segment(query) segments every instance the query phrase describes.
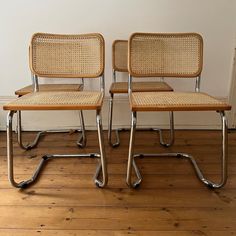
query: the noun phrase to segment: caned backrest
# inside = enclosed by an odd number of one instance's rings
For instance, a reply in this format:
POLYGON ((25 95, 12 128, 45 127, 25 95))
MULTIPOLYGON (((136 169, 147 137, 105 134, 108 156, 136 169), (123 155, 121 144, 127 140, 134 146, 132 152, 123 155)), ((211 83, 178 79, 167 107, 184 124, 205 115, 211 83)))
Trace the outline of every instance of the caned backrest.
POLYGON ((183 77, 190 78, 199 76, 202 70, 203 58, 203 39, 199 34, 193 33, 135 33, 130 36, 128 47, 128 64, 129 72, 132 76, 139 77, 183 77))
POLYGON ((36 75, 41 77, 70 78, 91 78, 98 77, 103 74, 104 70, 104 40, 101 35, 96 33, 92 34, 70 35, 49 34, 43 33, 35 33, 32 38, 30 48, 30 66, 32 73, 36 75))
POLYGON ((112 49, 112 64, 113 68, 115 71, 124 72, 128 72, 128 40, 116 40, 113 42, 112 49))

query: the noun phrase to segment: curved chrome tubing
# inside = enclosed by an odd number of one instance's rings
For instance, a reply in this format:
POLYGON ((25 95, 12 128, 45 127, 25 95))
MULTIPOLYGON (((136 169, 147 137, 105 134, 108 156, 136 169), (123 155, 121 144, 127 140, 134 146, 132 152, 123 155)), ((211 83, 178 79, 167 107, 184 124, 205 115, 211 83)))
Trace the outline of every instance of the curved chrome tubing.
POLYGON ((80 158, 84 157, 88 158, 100 158, 100 161, 97 167, 94 177, 94 181, 96 185, 96 186, 101 188, 105 187, 108 181, 106 162, 106 160, 104 148, 104 142, 102 132, 102 126, 100 112, 101 111, 97 111, 96 118, 97 125, 98 131, 99 146, 100 150, 100 154, 96 153, 82 154, 66 154, 60 155, 62 154, 45 155, 43 156, 31 178, 27 180, 17 183, 14 178, 14 173, 13 150, 13 143, 12 128, 12 124, 13 118, 15 111, 10 111, 7 116, 7 150, 8 172, 8 177, 11 184, 13 186, 17 188, 26 188, 37 180, 43 168, 48 160, 55 158, 61 158, 65 157, 74 158, 80 158), (101 172, 102 176, 102 180, 99 180, 99 176, 101 172))
POLYGON ((118 147, 120 144, 119 133, 118 129, 115 131, 116 135, 116 139, 115 143, 112 143, 112 127, 113 111, 113 96, 115 95, 111 94, 111 96, 109 100, 109 110, 108 127, 108 141, 110 146, 114 147, 118 147))
POLYGON ((105 187, 108 181, 107 168, 105 153, 104 139, 103 135, 103 131, 101 118, 100 111, 97 112, 96 120, 98 132, 99 147, 100 151, 101 159, 100 157, 101 162, 98 167, 95 174, 95 183, 98 187, 102 188, 105 187), (98 180, 97 176, 98 176, 101 171, 102 170, 103 181, 98 180))
MULTIPOLYGON (((51 130, 39 131, 34 139, 31 143, 25 144, 23 143, 22 136, 21 114, 21 111, 17 111, 17 141, 20 147, 25 150, 29 150, 35 148, 43 135, 50 133, 67 133, 71 131, 72 130, 65 129, 67 130, 51 130)), ((81 132, 81 134, 78 139, 77 144, 78 146, 82 148, 86 146, 86 137, 84 121, 83 115, 82 111, 80 111, 80 115, 81 129, 76 130, 76 132, 81 132)))
POLYGON ((134 137, 136 128, 136 124, 137 120, 135 111, 134 113, 133 111, 132 118, 132 124, 130 138, 129 151, 128 162, 127 173, 127 177, 126 181, 128 186, 133 188, 137 188, 140 184, 142 180, 142 177, 138 168, 135 162, 135 158, 150 157, 169 157, 186 158, 190 161, 194 168, 197 176, 200 180, 202 182, 208 187, 214 189, 223 187, 226 184, 227 180, 227 164, 228 148, 227 141, 228 143, 227 121, 224 112, 220 112, 222 125, 222 145, 221 168, 221 179, 219 183, 215 183, 205 178, 203 174, 193 156, 183 153, 169 153, 147 154, 133 154, 134 137), (132 170, 132 165, 133 167, 137 178, 133 183, 131 179, 132 170))
POLYGON ((81 129, 81 133, 77 141, 77 145, 81 148, 84 148, 86 146, 87 140, 85 130, 84 119, 82 110, 79 111, 80 119, 81 129))
POLYGON ((163 138, 162 129, 158 128, 152 128, 153 131, 158 131, 159 133, 160 140, 160 144, 165 147, 169 147, 173 145, 175 140, 174 133, 174 114, 171 110, 171 112, 169 112, 170 126, 170 130, 169 128, 170 134, 170 139, 169 143, 164 142, 163 138))
MULTIPOLYGON (((112 93, 109 102, 109 106, 108 131, 108 141, 110 146, 114 147, 118 147, 120 144, 119 132, 122 131, 130 131, 130 129, 122 128, 121 128, 114 130, 115 132, 115 141, 116 142, 112 143, 112 128, 113 110, 113 95, 112 93)), ((162 129, 158 128, 154 128, 142 129, 140 130, 146 130, 155 131, 159 132, 160 144, 161 145, 165 147, 169 147, 172 145, 173 145, 175 137, 174 136, 174 116, 173 112, 169 112, 170 124, 170 139, 169 143, 165 143, 163 137, 163 133, 162 129)))

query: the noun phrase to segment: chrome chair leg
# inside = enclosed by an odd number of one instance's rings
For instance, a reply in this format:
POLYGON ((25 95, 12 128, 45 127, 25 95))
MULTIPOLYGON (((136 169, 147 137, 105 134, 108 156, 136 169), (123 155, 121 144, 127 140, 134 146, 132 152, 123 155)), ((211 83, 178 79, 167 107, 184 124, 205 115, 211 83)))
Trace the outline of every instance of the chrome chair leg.
MULTIPOLYGON (((108 141, 111 147, 118 147, 120 144, 119 132, 122 131, 129 131, 129 129, 121 128, 114 130, 116 139, 115 143, 112 143, 112 127, 113 109, 113 95, 112 93, 110 99, 109 103, 109 107, 108 130, 108 141)), ((162 129, 158 128, 151 128, 146 130, 150 130, 159 132, 160 142, 161 145, 165 147, 169 147, 172 146, 175 140, 174 133, 174 116, 173 112, 169 112, 170 124, 170 140, 168 143, 164 142, 162 129)), ((144 130, 146 129, 141 129, 144 130)))
POLYGON ((142 180, 142 178, 138 168, 135 162, 133 153, 133 149, 135 138, 135 134, 137 122, 136 112, 132 112, 131 128, 130 137, 129 150, 128 157, 127 174, 126 182, 129 187, 136 188, 139 186, 142 180), (133 166, 137 177, 137 180, 134 182, 132 182, 132 177, 131 179, 132 173, 132 168, 133 166))
POLYGON ((47 132, 46 131, 42 131, 38 132, 35 138, 32 143, 24 144, 23 145, 22 137, 22 133, 21 116, 21 111, 17 111, 16 114, 17 112, 17 141, 19 145, 22 149, 29 150, 37 146, 38 143, 42 135, 43 135, 47 132))
POLYGON ((96 171, 95 178, 94 176, 95 183, 98 187, 102 188, 105 187, 108 181, 107 168, 104 143, 103 132, 101 116, 100 111, 97 111, 96 118, 97 127, 98 133, 98 137, 100 152, 100 163, 96 171), (98 178, 100 171, 101 169, 102 176, 102 181, 98 179, 98 178))
MULTIPOLYGON (((51 130, 39 131, 36 136, 34 140, 30 143, 24 144, 22 138, 22 132, 21 115, 21 111, 17 111, 17 127, 16 125, 17 133, 17 141, 20 147, 25 150, 29 150, 35 148, 40 140, 40 138, 44 135, 48 133, 66 133, 71 131, 69 130, 51 130)), ((82 111, 80 111, 80 115, 81 129, 75 130, 82 133, 81 134, 77 142, 77 145, 81 147, 81 148, 86 146, 86 138, 84 120, 82 111)))
POLYGON ((65 157, 74 158, 80 158, 84 157, 95 158, 100 158, 101 160, 102 161, 98 164, 97 171, 96 169, 94 180, 95 178, 95 183, 97 186, 102 188, 106 186, 108 179, 107 174, 106 159, 105 155, 103 138, 102 133, 102 127, 100 115, 98 112, 97 117, 98 130, 99 138, 99 142, 100 154, 96 153, 80 154, 62 154, 44 155, 40 161, 37 167, 32 176, 32 177, 27 180, 22 181, 18 183, 15 181, 14 176, 13 146, 12 125, 13 118, 15 111, 10 111, 7 116, 7 151, 8 171, 8 175, 9 181, 13 187, 20 188, 26 188, 37 180, 43 168, 48 160, 55 158, 61 158, 65 157), (98 178, 98 177, 101 171, 104 179, 101 182, 98 178))
POLYGON ((120 129, 116 129, 115 132, 116 136, 116 140, 115 143, 112 143, 112 127, 113 111, 113 96, 114 96, 112 93, 109 101, 109 109, 108 126, 108 141, 110 146, 114 147, 118 147, 120 145, 119 132, 118 134, 119 130, 120 129))
POLYGON ((86 146, 87 140, 85 130, 85 126, 84 122, 83 111, 81 110, 79 111, 80 119, 81 129, 81 133, 78 139, 77 144, 79 147, 84 148, 86 146))
POLYGON ((174 133, 174 115, 172 110, 170 113, 169 111, 170 125, 170 130, 169 128, 170 134, 170 139, 169 143, 165 143, 163 138, 163 134, 162 129, 158 128, 153 128, 154 131, 158 131, 159 133, 160 140, 160 144, 165 147, 169 147, 173 145, 175 140, 174 133))
POLYGON ((219 183, 212 182, 212 181, 205 178, 202 172, 193 156, 190 155, 185 153, 164 153, 150 154, 142 153, 133 155, 133 144, 136 122, 132 121, 132 126, 130 138, 129 154, 128 158, 127 177, 127 185, 133 188, 137 188, 141 182, 142 178, 139 170, 135 162, 135 158, 141 157, 170 157, 185 158, 189 160, 193 166, 195 170, 196 174, 200 181, 204 183, 207 187, 215 189, 223 187, 226 184, 227 180, 227 168, 228 146, 228 141, 227 120, 224 112, 219 112, 221 117, 222 129, 222 143, 221 166, 221 179, 219 183), (131 181, 131 173, 132 169, 131 162, 133 166, 137 177, 137 179, 133 184, 131 181))

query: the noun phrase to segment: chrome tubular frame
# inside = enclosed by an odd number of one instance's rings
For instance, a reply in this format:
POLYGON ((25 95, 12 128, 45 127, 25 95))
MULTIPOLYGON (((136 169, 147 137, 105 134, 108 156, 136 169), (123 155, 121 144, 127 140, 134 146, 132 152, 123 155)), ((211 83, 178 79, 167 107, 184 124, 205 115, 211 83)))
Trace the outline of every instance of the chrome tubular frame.
POLYGON ((82 86, 83 90, 84 88, 84 78, 81 78, 82 86))
POLYGON ((113 68, 113 81, 115 84, 116 80, 116 72, 113 68))
MULTIPOLYGON (((108 127, 108 141, 111 147, 118 147, 120 144, 119 132, 122 131, 129 131, 130 129, 123 128, 119 128, 115 130, 115 141, 113 144, 112 139, 112 130, 113 110, 113 106, 114 94, 110 94, 109 104, 109 108, 108 127)), ((172 145, 173 145, 175 139, 174 134, 174 115, 172 111, 170 113, 169 111, 170 129, 170 139, 169 143, 164 142, 162 130, 163 129, 157 128, 139 129, 141 130, 146 130, 155 131, 159 132, 160 144, 165 147, 169 147, 172 145)), ((132 76, 129 75, 128 89, 128 93, 130 94, 132 90, 132 76)), ((113 80, 115 83, 116 79, 116 73, 117 72, 113 71, 113 80)), ((164 80, 164 78, 160 78, 162 79, 163 82, 164 80)))
MULTIPOLYGON (((115 132, 116 136, 116 140, 115 143, 112 143, 112 129, 113 113, 113 102, 114 94, 111 93, 110 95, 109 104, 109 109, 108 126, 108 141, 110 146, 114 147, 118 147, 120 145, 119 132, 121 130, 123 129, 116 129, 115 132)), ((116 80, 116 72, 113 68, 113 81, 115 84, 116 80)))
POLYGON ((95 179, 95 184, 99 187, 105 187, 108 181, 107 166, 106 161, 105 148, 104 143, 103 132, 101 116, 100 112, 102 111, 97 111, 96 118, 97 127, 98 133, 98 137, 100 153, 100 158, 101 162, 98 167, 95 174, 94 181, 95 179), (100 172, 102 172, 102 180, 101 182, 98 178, 100 172))
MULTIPOLYGON (((84 148, 85 147, 87 142, 86 133, 84 121, 83 112, 84 111, 80 110, 79 113, 80 118, 81 130, 78 130, 79 132, 81 131, 81 133, 79 137, 78 136, 77 144, 80 148, 84 148)), ((81 78, 82 83, 82 87, 84 90, 84 78, 81 78)))
POLYGON ((224 112, 222 111, 218 113, 220 113, 222 126, 222 143, 221 166, 221 179, 219 183, 216 183, 209 180, 205 178, 203 174, 193 156, 190 155, 185 153, 169 153, 147 154, 143 154, 145 153, 137 154, 133 155, 134 138, 136 126, 137 119, 136 116, 136 112, 132 112, 132 122, 130 138, 129 151, 128 161, 127 174, 126 182, 129 187, 136 188, 141 184, 142 178, 137 166, 135 162, 135 158, 142 157, 169 157, 186 158, 190 161, 194 168, 197 176, 201 182, 203 182, 207 187, 215 189, 223 187, 226 184, 227 180, 227 166, 228 148, 228 144, 227 146, 228 141, 227 120, 224 112), (132 166, 133 166, 137 179, 133 183, 131 179, 132 170, 132 166))
POLYGON ((152 128, 151 130, 160 132, 159 133, 160 140, 160 144, 165 147, 169 147, 173 145, 175 140, 174 131, 174 115, 173 111, 170 111, 169 113, 170 125, 170 130, 169 128, 170 135, 169 133, 170 138, 168 139, 170 139, 169 143, 164 142, 163 137, 162 129, 158 128, 152 128))
POLYGON ((38 92, 39 90, 38 77, 37 75, 32 75, 32 79, 34 88, 34 92, 38 92))
MULTIPOLYGON (((63 130, 49 130, 39 131, 36 136, 34 140, 31 143, 23 144, 22 137, 22 130, 21 115, 21 111, 17 111, 17 127, 16 125, 17 140, 20 147, 25 150, 29 150, 32 149, 37 146, 38 143, 41 137, 42 136, 48 133, 67 133, 72 131, 67 129, 63 130)), ((81 129, 76 129, 75 131, 77 132, 81 132, 80 136, 78 137, 77 144, 80 148, 84 148, 86 145, 87 140, 86 137, 84 120, 83 113, 82 111, 78 111, 81 113, 79 113, 80 119, 81 129)), ((32 77, 32 83, 34 88, 34 92, 38 92, 39 91, 38 76, 33 74, 32 77)), ((82 77, 82 85, 84 88, 84 80, 82 77)))
POLYGON ((81 129, 81 133, 77 141, 77 145, 82 148, 84 148, 85 147, 87 142, 86 133, 84 122, 83 112, 81 109, 79 112, 80 119, 81 129))
POLYGON ((199 77, 196 77, 195 91, 196 92, 200 92, 200 88, 201 76, 197 76, 199 77))
POLYGON ((17 183, 14 178, 14 173, 13 150, 13 143, 12 128, 12 124, 14 113, 17 111, 11 111, 8 113, 7 120, 7 150, 8 172, 8 177, 11 184, 13 186, 17 188, 25 188, 34 183, 38 178, 43 168, 48 160, 55 158, 69 157, 70 158, 74 157, 79 158, 85 157, 96 158, 100 158, 100 160, 95 173, 94 180, 94 181, 97 186, 102 188, 106 186, 108 180, 107 171, 105 152, 104 147, 104 143, 102 131, 102 124, 101 120, 100 111, 97 111, 96 116, 96 120, 98 131, 98 135, 100 154, 96 153, 84 154, 66 154, 62 155, 60 154, 48 155, 44 155, 38 165, 35 171, 30 179, 17 183), (102 176, 102 180, 99 180, 99 176, 101 172, 102 176))
POLYGON ((21 117, 21 111, 17 111, 17 129, 16 127, 17 131, 17 141, 19 145, 22 149, 29 150, 37 146, 38 143, 41 136, 45 134, 46 132, 50 132, 48 131, 42 131, 38 132, 35 138, 32 143, 23 144, 22 138, 22 134, 21 117))
POLYGON ((135 134, 137 122, 137 116, 136 112, 132 112, 131 127, 130 138, 129 147, 128 158, 127 173, 126 182, 129 187, 137 188, 140 184, 142 180, 142 178, 139 170, 135 162, 133 153, 133 149, 135 138, 135 134), (133 184, 132 181, 131 176, 132 174, 132 167, 134 167, 135 173, 137 177, 137 179, 133 184))
POLYGON ((112 143, 112 127, 113 111, 113 100, 114 94, 110 94, 109 105, 109 110, 108 127, 108 141, 110 145, 110 146, 114 147, 118 147, 120 145, 119 132, 120 129, 116 129, 115 131, 116 137, 116 142, 114 143, 112 143))
POLYGON ((104 73, 100 78, 100 91, 104 93, 105 91, 105 82, 104 73))
MULTIPOLYGON (((24 144, 22 138, 22 132, 21 115, 21 111, 17 111, 17 124, 16 128, 17 132, 17 141, 20 147, 25 150, 29 150, 35 148, 39 142, 41 137, 49 133, 67 133, 72 131, 67 129, 63 130, 49 130, 39 131, 34 139, 31 143, 24 144)), ((82 148, 86 146, 86 137, 84 121, 83 115, 82 111, 79 111, 81 125, 81 129, 74 130, 77 132, 81 132, 81 134, 78 139, 77 144, 78 146, 82 148)))

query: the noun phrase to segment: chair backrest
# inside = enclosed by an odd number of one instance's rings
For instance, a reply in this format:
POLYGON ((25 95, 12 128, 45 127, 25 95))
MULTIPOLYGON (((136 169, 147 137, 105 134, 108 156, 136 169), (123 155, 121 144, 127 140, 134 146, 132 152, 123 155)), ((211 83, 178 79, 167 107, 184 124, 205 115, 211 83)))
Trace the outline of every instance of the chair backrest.
POLYGON ((176 77, 195 78, 201 74, 203 61, 203 39, 199 34, 193 33, 135 33, 130 36, 128 47, 128 67, 130 75, 136 77, 176 77))
POLYGON ((115 40, 112 45, 112 63, 113 69, 114 71, 123 72, 128 72, 128 40, 115 40))
POLYGON ((92 34, 70 35, 65 35, 41 33, 35 33, 32 37, 30 48, 30 66, 32 73, 36 75, 41 77, 64 78, 93 78, 101 76, 104 72, 104 52, 105 48, 104 41, 102 35, 96 33, 92 34))

